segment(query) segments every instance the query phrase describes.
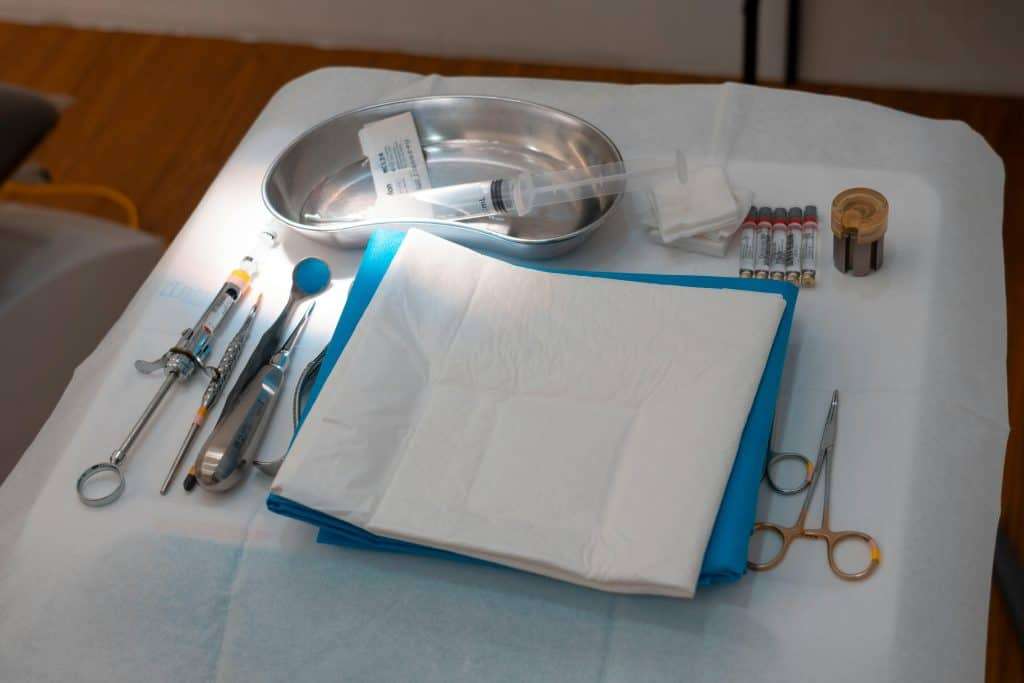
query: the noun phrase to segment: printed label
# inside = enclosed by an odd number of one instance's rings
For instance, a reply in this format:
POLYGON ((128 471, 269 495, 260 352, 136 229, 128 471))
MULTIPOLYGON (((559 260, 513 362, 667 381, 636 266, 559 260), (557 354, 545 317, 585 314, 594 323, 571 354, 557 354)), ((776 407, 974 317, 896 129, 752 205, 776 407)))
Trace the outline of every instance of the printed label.
POLYGON ((375 190, 378 198, 392 197, 430 188, 431 186, 422 150, 411 112, 401 114, 368 124, 361 129, 358 136, 362 150, 370 165, 375 190))
POLYGON ((775 228, 772 233, 772 247, 771 270, 774 272, 785 272, 787 240, 787 230, 775 228))
POLYGON ((805 229, 802 236, 801 255, 801 266, 804 271, 814 271, 816 268, 816 249, 817 231, 813 229, 805 229))
POLYGON ((494 206, 492 189, 493 181, 480 181, 435 189, 428 193, 430 197, 429 201, 437 206, 445 208, 447 213, 469 217, 483 215, 493 215, 501 212, 494 206))
POLYGON ((802 235, 801 231, 798 227, 789 231, 788 235, 786 253, 786 271, 799 273, 801 270, 801 255, 802 235))
POLYGON ((487 183, 485 187, 482 187, 478 189, 474 207, 477 212, 489 215, 500 213, 494 204, 493 200, 492 183, 487 183))
POLYGON ((759 228, 756 233, 755 254, 755 269, 767 271, 770 267, 771 247, 771 231, 767 228, 759 228))
POLYGON ((746 228, 741 233, 740 258, 739 266, 741 270, 753 270, 755 257, 755 237, 753 228, 746 228))

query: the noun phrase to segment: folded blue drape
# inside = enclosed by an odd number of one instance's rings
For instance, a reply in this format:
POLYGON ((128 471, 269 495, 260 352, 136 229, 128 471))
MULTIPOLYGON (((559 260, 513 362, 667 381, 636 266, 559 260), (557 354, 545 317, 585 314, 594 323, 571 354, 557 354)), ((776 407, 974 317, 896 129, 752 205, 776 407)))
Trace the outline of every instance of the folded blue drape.
MULTIPOLYGON (((586 277, 598 277, 679 286, 744 290, 778 293, 785 298, 786 307, 743 433, 737 454, 704 558, 699 583, 705 585, 734 581, 745 573, 749 538, 754 522, 759 485, 764 469, 773 418, 797 296, 797 288, 787 283, 763 280, 698 276, 595 272, 540 269, 586 277)), ((303 419, 322 388, 385 274, 404 237, 403 232, 381 230, 375 233, 368 243, 333 336, 327 348, 322 366, 312 388, 303 419)), ((366 549, 440 557, 472 562, 481 561, 454 553, 375 535, 361 528, 271 493, 267 505, 271 511, 310 523, 320 528, 318 542, 366 549)))

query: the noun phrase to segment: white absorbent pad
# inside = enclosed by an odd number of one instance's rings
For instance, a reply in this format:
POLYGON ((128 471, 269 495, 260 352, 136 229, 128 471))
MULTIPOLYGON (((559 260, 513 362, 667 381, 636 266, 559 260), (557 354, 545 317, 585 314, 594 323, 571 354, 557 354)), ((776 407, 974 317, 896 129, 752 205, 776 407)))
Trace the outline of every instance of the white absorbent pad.
POLYGON ((513 266, 416 230, 409 232, 302 427, 272 488, 276 494, 381 535, 444 549, 592 587, 611 591, 692 597, 723 490, 785 305, 775 294, 658 285, 542 272, 513 266))
POLYGON ((663 241, 661 229, 655 225, 645 225, 646 232, 655 242, 663 245, 709 256, 724 257, 734 236, 751 206, 753 198, 752 192, 743 188, 733 188, 732 193, 737 206, 737 212, 726 219, 707 225, 707 231, 687 237, 678 237, 669 242, 663 241))
POLYGON ((718 166, 706 166, 694 172, 686 184, 666 182, 657 186, 652 193, 653 223, 659 230, 663 242, 667 243, 683 237, 688 237, 716 230, 724 223, 735 219, 739 209, 731 187, 723 169, 718 166))

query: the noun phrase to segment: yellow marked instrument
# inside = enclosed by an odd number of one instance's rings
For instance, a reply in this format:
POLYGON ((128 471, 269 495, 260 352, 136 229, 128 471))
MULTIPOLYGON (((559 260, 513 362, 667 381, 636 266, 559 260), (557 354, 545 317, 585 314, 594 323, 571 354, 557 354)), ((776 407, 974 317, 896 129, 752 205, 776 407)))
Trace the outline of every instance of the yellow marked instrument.
MULTIPOLYGON (((800 513, 794 525, 786 527, 770 522, 757 522, 752 533, 771 532, 781 539, 781 547, 775 556, 765 562, 759 563, 748 561, 748 567, 755 571, 769 570, 779 565, 786 555, 791 544, 798 538, 816 538, 826 540, 828 567, 841 579, 853 581, 866 579, 874 573, 881 561, 881 553, 878 545, 873 537, 864 532, 850 530, 832 531, 830 527, 830 502, 832 463, 837 428, 838 406, 838 392, 834 390, 828 411, 815 464, 810 471, 810 480, 800 513), (867 544, 870 556, 868 565, 859 572, 844 572, 835 561, 835 548, 846 541, 859 541, 867 544), (806 520, 815 489, 823 469, 825 469, 825 488, 821 527, 814 529, 806 529, 806 520)), ((769 482, 773 489, 778 489, 769 477, 769 482)), ((777 454, 791 457, 795 454, 777 454)))
MULTIPOLYGON (((210 380, 205 390, 199 407, 188 430, 185 438, 160 488, 161 495, 165 495, 170 487, 183 459, 197 434, 202 427, 209 411, 216 402, 234 367, 245 345, 250 333, 262 299, 262 293, 257 298, 248 315, 239 330, 226 348, 218 366, 212 370, 210 380)), ((244 277, 245 284, 249 283, 250 275, 244 271, 239 270, 232 273, 232 277, 244 277)))

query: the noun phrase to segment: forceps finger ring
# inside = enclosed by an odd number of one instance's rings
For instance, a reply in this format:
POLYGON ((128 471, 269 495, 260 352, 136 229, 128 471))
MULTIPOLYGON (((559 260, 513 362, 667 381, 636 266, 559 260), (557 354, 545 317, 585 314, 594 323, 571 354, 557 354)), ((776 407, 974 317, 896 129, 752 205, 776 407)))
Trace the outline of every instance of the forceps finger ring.
POLYGON ((788 551, 789 547, 795 538, 799 536, 802 530, 795 527, 785 527, 769 522, 757 522, 751 533, 752 538, 760 534, 769 534, 778 538, 780 546, 777 552, 763 562, 747 561, 747 567, 754 571, 763 571, 772 569, 781 563, 788 551))
POLYGON ((765 478, 772 490, 779 494, 788 496, 798 494, 806 490, 813 481, 814 465, 810 459, 800 453, 792 452, 781 452, 769 451, 769 456, 765 470, 765 478), (800 461, 804 466, 805 472, 803 480, 794 487, 785 487, 778 484, 773 477, 773 468, 784 461, 800 461))
POLYGON ((119 498, 125 487, 125 477, 119 466, 111 462, 94 464, 85 470, 77 480, 76 487, 79 498, 85 505, 93 507, 100 507, 110 504, 119 498), (117 482, 115 487, 110 491, 102 495, 96 496, 87 495, 86 489, 89 481, 108 473, 113 473, 116 477, 117 482))
POLYGON ((849 581, 856 581, 868 578, 880 566, 881 556, 880 549, 875 539, 866 533, 858 531, 843 531, 833 532, 829 531, 822 534, 827 543, 827 556, 830 567, 834 574, 840 578, 849 581), (847 572, 841 568, 835 558, 836 548, 846 541, 860 542, 867 545, 869 556, 867 565, 859 571, 847 572))

